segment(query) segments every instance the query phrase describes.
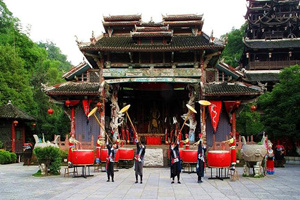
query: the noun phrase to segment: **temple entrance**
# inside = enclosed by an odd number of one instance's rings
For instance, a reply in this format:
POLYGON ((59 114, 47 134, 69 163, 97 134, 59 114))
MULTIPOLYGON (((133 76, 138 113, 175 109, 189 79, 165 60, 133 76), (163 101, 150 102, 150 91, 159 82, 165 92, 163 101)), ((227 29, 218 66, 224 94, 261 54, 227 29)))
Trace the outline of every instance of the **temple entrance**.
MULTIPOLYGON (((181 116, 188 112, 186 105, 189 101, 189 94, 190 92, 186 84, 162 83, 123 83, 118 88, 117 94, 119 107, 121 108, 129 104, 131 105, 128 112, 139 136, 155 136, 160 137, 160 144, 165 143, 165 140, 171 140, 174 138, 169 138, 171 130, 176 128, 175 126, 180 129, 184 120, 181 116), (166 133, 169 135, 166 137, 166 133)), ((183 135, 189 131, 189 127, 185 126, 182 132, 183 135)), ((106 115, 110 115, 110 109, 106 109, 106 115)), ((130 125, 125 119, 125 124, 130 125)), ((197 109, 200 107, 196 104, 197 109)))

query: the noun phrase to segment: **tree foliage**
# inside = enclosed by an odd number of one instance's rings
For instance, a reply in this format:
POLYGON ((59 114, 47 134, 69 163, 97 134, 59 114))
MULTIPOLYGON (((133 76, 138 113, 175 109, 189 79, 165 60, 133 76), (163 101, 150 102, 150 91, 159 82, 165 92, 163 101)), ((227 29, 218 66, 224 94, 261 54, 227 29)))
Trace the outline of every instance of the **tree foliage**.
POLYGON ((279 138, 286 136, 295 139, 300 139, 300 114, 299 116, 300 108, 300 91, 299 87, 300 83, 300 65, 296 65, 283 69, 279 75, 280 83, 276 84, 273 90, 260 96, 258 104, 261 109, 263 110, 262 121, 266 128, 266 132, 270 135, 274 137, 279 138))
POLYGON ((221 58, 225 60, 223 61, 234 67, 238 66, 239 62, 240 59, 243 52, 244 46, 243 41, 242 41, 244 33, 246 26, 246 24, 244 24, 240 29, 236 29, 232 28, 232 31, 226 35, 223 35, 222 38, 224 41, 225 39, 227 40, 227 44, 223 52, 222 53, 221 58))
POLYGON ((19 19, 13 17, 13 14, 9 11, 4 2, 0 0, 0 82, 0 105, 6 104, 10 99, 15 106, 37 118, 37 125, 33 133, 40 135, 44 133, 47 140, 52 140, 54 134, 59 134, 63 135, 69 132, 69 126, 65 126, 68 119, 64 113, 61 105, 56 105, 50 102, 49 99, 41 89, 41 84, 53 85, 64 81, 62 78, 62 74, 71 68, 71 64, 67 61, 66 56, 61 53, 60 49, 51 42, 41 43, 43 42, 35 43, 28 37, 29 33, 24 33, 22 26, 19 19), (47 111, 50 107, 55 110, 53 115, 48 115, 47 111))
POLYGON ((252 105, 248 104, 243 106, 241 112, 238 114, 237 119, 237 130, 241 136, 242 135, 245 136, 256 135, 264 130, 264 126, 261 122, 261 117, 260 113, 255 111, 256 112, 251 111, 250 106, 252 105))
MULTIPOLYGON (((42 147, 36 147, 33 152, 37 157, 38 163, 40 164, 44 163, 46 166, 46 173, 48 172, 48 168, 52 175, 58 175, 61 167, 61 162, 60 149, 55 147, 49 146, 47 147, 40 148, 42 147)), ((47 173, 46 175, 48 175, 47 173)))

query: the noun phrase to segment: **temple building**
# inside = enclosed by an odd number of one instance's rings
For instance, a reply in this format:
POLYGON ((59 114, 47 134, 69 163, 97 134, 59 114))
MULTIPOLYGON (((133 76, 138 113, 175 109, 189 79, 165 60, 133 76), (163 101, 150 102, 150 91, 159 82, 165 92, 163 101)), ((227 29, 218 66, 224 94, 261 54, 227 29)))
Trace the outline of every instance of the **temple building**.
MULTIPOLYGON (((82 135, 82 139, 89 140, 93 135, 94 139, 100 134, 104 140, 105 135, 96 122, 96 117, 109 133, 124 139, 123 134, 124 129, 131 129, 129 121, 125 114, 118 113, 122 107, 131 104, 128 112, 138 134, 145 137, 149 145, 160 145, 173 140, 172 130, 183 127, 182 140, 185 133, 189 134, 190 141, 194 142, 200 132, 206 131, 206 141, 209 146, 213 146, 214 142, 225 140, 226 136, 235 128, 235 111, 242 102, 258 97, 262 92, 261 88, 242 81, 243 74, 227 64, 218 62, 219 57, 225 47, 223 43, 211 35, 205 34, 202 30, 204 21, 202 15, 189 14, 185 15, 170 15, 162 16, 162 22, 143 22, 140 15, 125 15, 105 16, 103 22, 105 33, 96 38, 93 33, 89 42, 77 42, 80 50, 87 61, 75 67, 64 75, 66 82, 45 88, 46 94, 57 101, 64 101, 65 109, 71 119, 71 132, 82 135), (185 118, 189 112, 186 104, 192 106, 197 112, 189 115, 186 126, 182 126, 185 118), (211 102, 211 106, 203 107, 199 105, 198 100, 206 100, 211 102), (95 107, 99 108, 95 117, 88 117, 88 113, 95 107)), ((125 135, 125 140, 130 139, 125 135)))
POLYGON ((28 124, 32 122, 32 126, 34 129, 35 125, 36 119, 20 109, 14 105, 13 105, 10 100, 7 104, 0 106, 0 140, 3 144, 3 148, 9 151, 19 154, 23 153, 23 146, 25 142, 26 131, 26 129, 28 133, 28 124))
POLYGON ((264 84, 268 83, 266 89, 270 91, 278 80, 278 74, 283 68, 298 64, 300 64, 300 17, 299 0, 247 0, 248 2, 247 12, 245 16, 248 25, 245 32, 245 36, 243 40, 245 48, 241 60, 241 65, 244 70, 246 78, 252 83, 258 82, 264 84))

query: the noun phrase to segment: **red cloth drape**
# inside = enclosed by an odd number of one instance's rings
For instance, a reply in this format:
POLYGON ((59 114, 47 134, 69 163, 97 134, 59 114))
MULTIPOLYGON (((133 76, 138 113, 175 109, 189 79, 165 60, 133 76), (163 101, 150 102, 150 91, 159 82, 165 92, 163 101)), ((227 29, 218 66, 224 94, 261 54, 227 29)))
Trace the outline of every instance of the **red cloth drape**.
POLYGON ((91 104, 92 100, 82 100, 83 108, 86 116, 88 116, 89 112, 90 102, 91 104))
POLYGON ((215 132, 217 131, 218 121, 219 123, 219 118, 222 106, 222 101, 210 101, 212 103, 209 106, 209 110, 211 118, 212 124, 214 131, 215 132))

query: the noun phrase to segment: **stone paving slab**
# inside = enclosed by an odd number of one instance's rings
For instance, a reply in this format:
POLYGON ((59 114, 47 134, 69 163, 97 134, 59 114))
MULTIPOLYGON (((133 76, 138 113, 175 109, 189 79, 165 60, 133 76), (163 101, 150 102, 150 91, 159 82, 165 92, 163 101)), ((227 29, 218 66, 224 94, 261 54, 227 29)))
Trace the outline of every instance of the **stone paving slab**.
POLYGON ((181 173, 181 185, 176 182, 172 185, 169 176, 169 168, 144 168, 144 173, 143 184, 139 183, 135 184, 135 178, 133 169, 119 169, 115 174, 115 182, 106 183, 107 177, 105 172, 92 172, 93 177, 81 178, 64 177, 63 175, 36 178, 31 175, 38 170, 38 166, 25 166, 21 163, 16 164, 0 165, 0 200, 5 199, 46 199, 63 200, 67 199, 71 200, 78 199, 91 200, 98 199, 122 199, 127 200, 142 199, 149 200, 154 199, 167 200, 210 199, 231 200, 240 199, 244 200, 265 199, 300 199, 300 165, 288 165, 284 168, 275 168, 275 175, 257 178, 242 177, 242 168, 238 168, 239 174, 239 180, 233 181, 229 179, 222 180, 214 179, 208 179, 210 176, 210 170, 206 170, 205 177, 202 184, 196 183, 198 176, 194 173, 181 173))

